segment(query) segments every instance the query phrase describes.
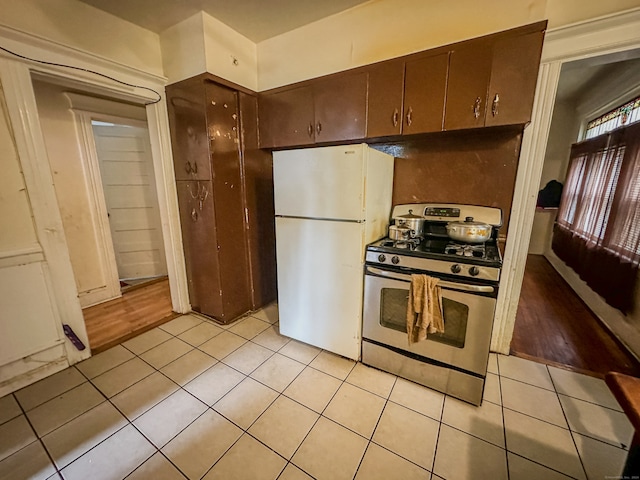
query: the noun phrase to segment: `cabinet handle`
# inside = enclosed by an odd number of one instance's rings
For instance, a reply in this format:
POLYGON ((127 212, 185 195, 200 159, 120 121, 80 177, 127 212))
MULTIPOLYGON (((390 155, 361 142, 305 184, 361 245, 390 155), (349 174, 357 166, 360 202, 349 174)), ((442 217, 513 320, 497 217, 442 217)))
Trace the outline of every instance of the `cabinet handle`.
POLYGON ((492 114, 494 117, 498 115, 498 110, 499 104, 500 98, 499 100, 499 95, 500 94, 496 93, 493 100, 492 105, 492 114))
POLYGON ((313 125, 310 123, 308 126, 308 136, 311 137, 312 137, 313 133, 313 125))
POLYGON ((478 119, 480 115, 481 100, 480 97, 477 97, 474 103, 473 110, 475 120, 476 119, 478 119))
POLYGON ((409 107, 408 114, 407 112, 406 118, 407 124, 409 127, 412 123, 412 111, 413 113, 412 107, 409 107))
POLYGON ((395 127, 398 125, 399 113, 398 109, 396 108, 394 111, 392 119, 393 126, 395 127))
POLYGON ((194 175, 197 175, 198 171, 197 162, 194 161, 193 163, 193 167, 192 172, 194 175))
POLYGON ((196 208, 193 208, 191 214, 191 218, 193 222, 196 222, 198 219, 198 213, 196 208))
POLYGON ((185 169, 187 174, 188 174, 192 173, 192 169, 191 164, 188 160, 185 164, 185 169))
POLYGON ((316 133, 319 135, 320 134, 322 130, 322 126, 320 122, 318 122, 316 126, 316 133))

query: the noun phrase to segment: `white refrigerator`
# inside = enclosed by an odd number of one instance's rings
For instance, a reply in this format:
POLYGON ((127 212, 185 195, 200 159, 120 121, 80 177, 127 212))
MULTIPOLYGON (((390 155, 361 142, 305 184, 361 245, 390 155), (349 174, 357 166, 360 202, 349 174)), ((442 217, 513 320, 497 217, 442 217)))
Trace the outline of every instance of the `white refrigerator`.
POLYGON ((364 253, 366 245, 386 235, 390 215, 393 175, 393 157, 361 144, 357 145, 324 147, 274 152, 273 156, 279 322, 281 334, 355 360, 360 359, 361 343, 364 253))

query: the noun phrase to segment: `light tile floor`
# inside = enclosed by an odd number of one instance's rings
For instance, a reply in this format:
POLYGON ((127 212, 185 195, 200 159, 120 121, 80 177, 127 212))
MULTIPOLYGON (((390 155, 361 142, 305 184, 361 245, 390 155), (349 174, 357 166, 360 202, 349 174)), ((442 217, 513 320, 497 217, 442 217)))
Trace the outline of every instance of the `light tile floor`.
POLYGON ((426 388, 279 335, 275 305, 224 328, 194 315, 185 315, 30 386, 0 399, 0 479, 135 479, 354 479, 597 479, 620 475, 633 429, 603 381, 514 357, 491 355, 483 405, 475 407, 426 388))

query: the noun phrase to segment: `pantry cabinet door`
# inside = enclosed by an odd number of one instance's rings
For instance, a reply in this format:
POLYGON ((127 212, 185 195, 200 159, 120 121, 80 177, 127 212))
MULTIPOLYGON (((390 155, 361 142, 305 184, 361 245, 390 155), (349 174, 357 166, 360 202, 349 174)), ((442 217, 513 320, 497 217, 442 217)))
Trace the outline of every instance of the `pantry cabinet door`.
POLYGON ((170 86, 166 88, 170 131, 176 180, 206 180, 210 178, 211 172, 209 162, 206 109, 204 90, 201 85, 191 85, 183 87, 170 86))

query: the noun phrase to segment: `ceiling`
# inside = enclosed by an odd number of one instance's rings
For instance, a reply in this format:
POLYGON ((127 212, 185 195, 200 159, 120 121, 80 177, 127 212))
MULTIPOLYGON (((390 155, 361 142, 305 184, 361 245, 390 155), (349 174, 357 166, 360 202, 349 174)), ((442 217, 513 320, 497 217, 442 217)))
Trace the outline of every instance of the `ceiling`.
POLYGON ((610 77, 614 77, 625 71, 631 71, 640 72, 640 50, 628 50, 612 54, 592 57, 576 61, 565 63, 562 67, 556 98, 562 101, 574 101, 590 91, 597 84, 605 81, 610 77))
POLYGON ((176 24, 200 11, 204 11, 256 43, 278 35, 366 2, 370 0, 79 0, 85 3, 154 32, 159 33, 171 26, 176 24))

